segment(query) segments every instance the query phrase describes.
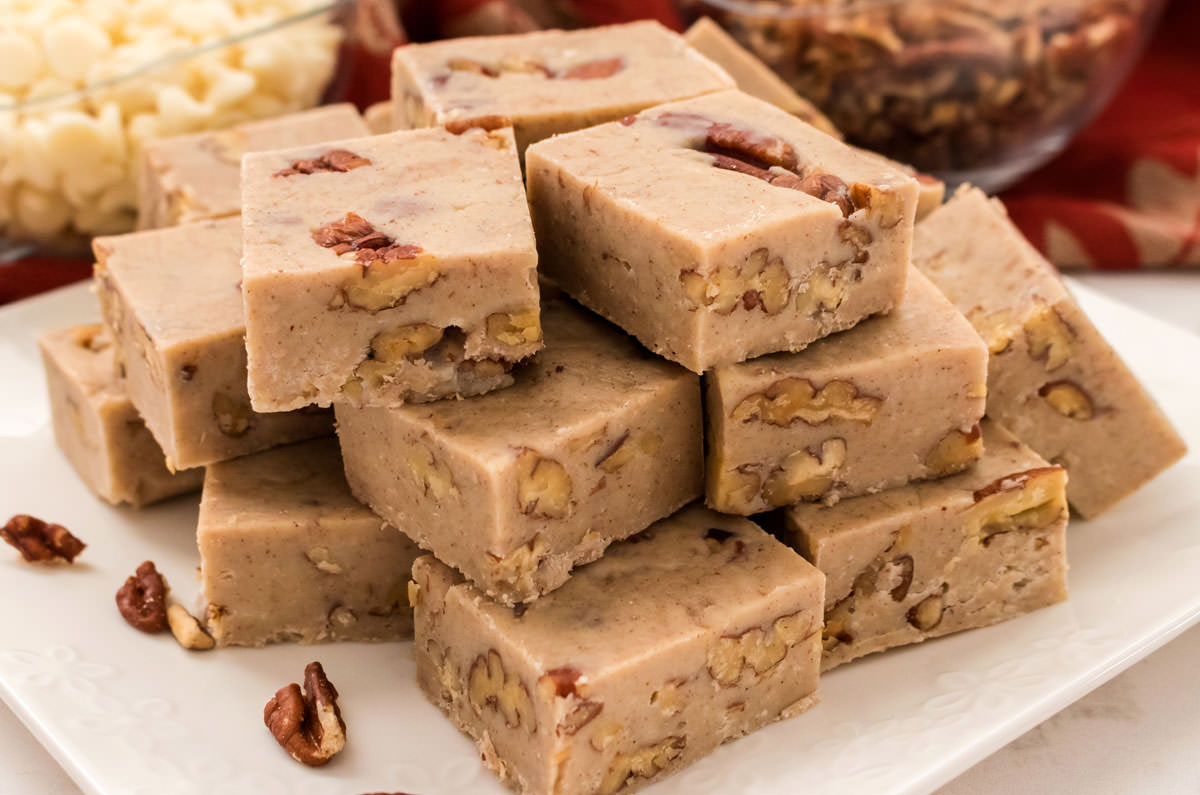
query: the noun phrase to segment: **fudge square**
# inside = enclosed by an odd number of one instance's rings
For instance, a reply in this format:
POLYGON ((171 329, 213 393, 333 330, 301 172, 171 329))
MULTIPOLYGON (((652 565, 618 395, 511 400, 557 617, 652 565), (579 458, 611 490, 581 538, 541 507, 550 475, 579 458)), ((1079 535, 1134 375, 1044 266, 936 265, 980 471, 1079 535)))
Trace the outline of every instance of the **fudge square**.
POLYGON ((118 365, 127 394, 162 448, 171 469, 184 469, 244 455, 277 445, 332 433, 329 411, 259 414, 252 411, 247 393, 242 299, 239 289, 241 240, 240 219, 232 218, 94 239, 96 285, 106 323, 114 335, 118 365))
POLYGON ((477 741, 484 763, 523 794, 544 795, 632 792, 699 759, 722 744, 778 719, 798 715, 816 702, 824 580, 817 570, 750 521, 693 506, 610 548, 603 558, 579 570, 563 587, 528 606, 515 609, 497 605, 429 555, 414 564, 415 653, 419 686, 459 727, 477 741))
POLYGON ((633 535, 702 495, 702 447, 699 378, 644 351, 631 339, 562 298, 550 297, 542 306, 546 348, 517 372, 514 386, 482 397, 389 409, 336 404, 337 424, 349 485, 359 498, 446 563, 460 570, 490 596, 509 604, 532 600, 566 582, 572 567, 596 559, 611 542, 633 535))
POLYGON ((280 411, 341 400, 361 405, 390 405, 480 394, 512 384, 511 366, 540 348, 536 249, 511 131, 471 130, 461 135, 433 129, 401 132, 310 147, 246 155, 243 169, 244 223, 243 290, 246 310, 249 390, 256 411, 280 411))
POLYGON ((979 426, 986 400, 987 349, 968 321, 928 280, 915 270, 908 275, 904 301, 888 315, 869 319, 852 329, 815 342, 803 352, 768 355, 742 363, 717 366, 705 376, 707 442, 706 499, 710 507, 727 513, 750 514, 802 501, 826 500, 885 490, 918 479, 943 477, 975 463, 982 451, 979 426))
POLYGON ((331 437, 273 449, 208 467, 201 502, 197 535, 201 561, 201 575, 210 631, 219 644, 259 646, 276 641, 392 641, 412 636, 412 614, 406 591, 413 561, 421 554, 416 545, 353 498, 344 478, 336 440, 331 437))
POLYGON ((973 469, 942 480, 918 483, 886 492, 843 501, 832 507, 801 503, 787 511, 783 537, 826 575, 823 670, 864 655, 962 630, 990 625, 1066 599, 1066 471, 1049 464, 991 420, 983 421, 984 456, 973 469))
POLYGON ((718 24, 708 17, 701 17, 682 35, 686 42, 724 69, 734 80, 740 90, 769 102, 834 137, 843 138, 835 125, 811 102, 798 94, 776 73, 755 55, 740 44, 718 24))
POLYGON ((475 125, 491 129, 512 124, 520 152, 533 142, 555 135, 618 119, 654 105, 734 87, 734 82, 724 71, 686 44, 681 37, 653 21, 639 22, 567 32, 556 30, 515 35, 457 38, 426 44, 410 44, 396 49, 392 64, 392 91, 397 125, 406 128, 444 126, 459 131, 475 125))
POLYGON ((1002 204, 973 188, 964 188, 918 226, 914 244, 914 261, 975 326, 990 348, 987 412, 1043 457, 1066 468, 1070 474, 1067 496, 1073 508, 1084 518, 1096 517, 1185 455, 1186 445, 1154 401, 1083 313, 1055 271, 1011 223, 1002 204))
POLYGON ((798 350, 819 337, 850 327, 867 316, 889 311, 901 296, 908 267, 918 182, 877 159, 866 157, 772 105, 731 90, 661 106, 617 122, 535 143, 526 153, 529 199, 544 272, 576 299, 639 338, 648 348, 696 372, 780 350, 798 350))
POLYGON ((112 504, 126 503, 139 506, 200 489, 204 470, 169 471, 162 450, 131 403, 116 373, 112 340, 100 323, 43 332, 38 341, 45 369, 55 442, 90 490, 112 504))
POLYGON ((368 135, 370 131, 356 109, 351 104, 338 104, 264 120, 244 123, 225 129, 147 141, 142 147, 138 164, 138 229, 157 228, 176 224, 236 215, 241 211, 240 178, 241 156, 247 152, 290 147, 368 135))

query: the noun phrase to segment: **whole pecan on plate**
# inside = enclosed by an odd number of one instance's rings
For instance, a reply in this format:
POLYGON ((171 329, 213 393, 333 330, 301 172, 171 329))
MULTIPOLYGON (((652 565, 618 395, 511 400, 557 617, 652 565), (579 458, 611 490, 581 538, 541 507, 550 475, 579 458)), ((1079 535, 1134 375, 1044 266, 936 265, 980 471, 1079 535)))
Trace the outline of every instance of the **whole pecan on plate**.
POLYGON ((322 766, 343 749, 346 741, 346 726, 337 703, 338 693, 327 677, 320 662, 308 663, 305 669, 303 693, 299 684, 292 683, 278 690, 264 708, 264 723, 278 742, 296 761, 309 766, 322 766))
POLYGON ((123 618, 133 627, 147 633, 156 633, 164 631, 168 626, 166 598, 168 589, 166 582, 151 561, 144 561, 137 569, 134 575, 129 577, 116 594, 116 603, 123 618))
POLYGON ((0 530, 0 537, 19 551, 26 562, 47 562, 55 560, 64 560, 71 564, 87 545, 61 525, 47 522, 30 515, 20 514, 12 517, 0 530))

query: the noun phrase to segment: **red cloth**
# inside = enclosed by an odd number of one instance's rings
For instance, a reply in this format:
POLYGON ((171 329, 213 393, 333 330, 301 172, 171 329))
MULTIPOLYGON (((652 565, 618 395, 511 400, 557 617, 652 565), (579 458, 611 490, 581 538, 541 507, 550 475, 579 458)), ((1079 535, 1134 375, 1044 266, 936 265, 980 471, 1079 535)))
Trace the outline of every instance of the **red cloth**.
POLYGON ((1113 269, 1200 266, 1200 53, 1196 44, 1200 26, 1200 3, 1178 0, 1168 6, 1161 24, 1146 53, 1110 106, 1072 142, 1062 155, 1002 195, 1013 219, 1036 246, 1060 267, 1113 269))

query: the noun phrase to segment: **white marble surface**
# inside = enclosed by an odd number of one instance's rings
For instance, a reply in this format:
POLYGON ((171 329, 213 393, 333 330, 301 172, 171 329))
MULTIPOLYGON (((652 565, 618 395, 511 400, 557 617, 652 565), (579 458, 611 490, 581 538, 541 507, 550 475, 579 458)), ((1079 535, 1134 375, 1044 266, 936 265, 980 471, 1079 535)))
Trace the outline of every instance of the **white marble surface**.
MULTIPOLYGON (((1006 795, 1014 791, 1079 792, 1100 795, 1135 792, 1200 793, 1200 721, 1195 720, 1200 711, 1200 630, 1197 626, 1065 710, 1026 733, 940 790, 939 795, 1006 795)), ((1200 274, 1174 273, 1170 274, 1090 274, 1080 278, 1090 286, 1200 335, 1200 274)), ((0 795, 78 794, 78 788, 6 706, 0 707, 0 795)))

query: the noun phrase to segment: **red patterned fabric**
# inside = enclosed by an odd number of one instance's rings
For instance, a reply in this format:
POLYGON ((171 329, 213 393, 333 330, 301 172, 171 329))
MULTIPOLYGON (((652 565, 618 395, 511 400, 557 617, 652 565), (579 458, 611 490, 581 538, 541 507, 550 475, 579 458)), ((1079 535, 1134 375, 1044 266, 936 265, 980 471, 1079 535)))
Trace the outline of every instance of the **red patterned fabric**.
POLYGON ((1035 245, 1060 267, 1116 269, 1200 267, 1200 39, 1200 2, 1177 0, 1169 5, 1161 25, 1146 54, 1110 106, 1060 156, 1002 196, 1014 220, 1035 245))

